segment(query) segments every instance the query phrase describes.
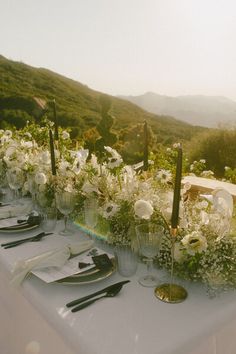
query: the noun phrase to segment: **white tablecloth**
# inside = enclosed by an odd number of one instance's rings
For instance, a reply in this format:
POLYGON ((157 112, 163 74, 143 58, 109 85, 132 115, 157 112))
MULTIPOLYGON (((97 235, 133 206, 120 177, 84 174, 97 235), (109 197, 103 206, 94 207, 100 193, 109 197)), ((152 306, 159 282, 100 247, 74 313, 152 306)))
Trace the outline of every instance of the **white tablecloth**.
MULTIPOLYGON (((234 291, 223 294, 213 299, 208 298, 204 287, 198 284, 184 284, 188 291, 188 299, 180 304, 167 304, 155 298, 153 289, 142 287, 137 280, 144 267, 140 264, 137 273, 115 298, 109 298, 102 300, 79 312, 73 314, 65 307, 66 303, 76 298, 97 290, 117 281, 125 279, 117 273, 108 278, 94 284, 72 286, 55 283, 47 284, 32 275, 26 280, 20 288, 12 288, 9 284, 9 271, 14 254, 20 251, 16 248, 5 250, 0 248, 0 278, 0 313, 1 319, 0 342, 0 354, 27 354, 31 353, 50 354, 183 354, 235 354, 236 308, 236 295, 234 291)), ((13 235, 1 234, 0 242, 17 238, 13 235)), ((74 237, 81 237, 78 231, 74 237)), ((37 233, 32 230, 29 235, 37 233)))

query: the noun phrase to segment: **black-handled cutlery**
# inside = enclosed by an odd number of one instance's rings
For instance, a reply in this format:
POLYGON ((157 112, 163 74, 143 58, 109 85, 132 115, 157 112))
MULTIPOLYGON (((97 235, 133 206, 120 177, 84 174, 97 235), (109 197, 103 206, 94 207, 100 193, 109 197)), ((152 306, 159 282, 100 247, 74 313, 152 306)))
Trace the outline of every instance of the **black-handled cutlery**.
POLYGON ((35 242, 39 241, 44 237, 53 234, 52 232, 48 233, 42 232, 34 236, 19 240, 17 240, 1 244, 2 247, 4 247, 4 249, 12 248, 27 242, 35 242))
POLYGON ((0 202, 0 207, 3 207, 11 205, 8 203, 5 204, 5 203, 0 202))
MULTIPOLYGON (((119 290, 120 291, 123 286, 124 285, 129 282, 131 281, 129 280, 125 280, 111 285, 107 287, 97 291, 93 293, 78 299, 72 301, 66 304, 66 306, 70 308, 71 307, 81 304, 86 301, 87 305, 84 307, 86 307, 92 303, 94 302, 94 301, 88 304, 88 301, 89 300, 95 298, 99 295, 106 294, 111 294, 114 292, 115 295, 112 295, 114 296, 116 295, 116 289, 118 294, 119 290)), ((72 309, 72 312, 75 312, 75 310, 72 309)), ((111 295, 107 297, 111 297, 111 295)), ((77 310, 78 311, 80 308, 77 310)))
POLYGON ((123 285, 121 285, 114 287, 114 288, 107 291, 104 295, 94 298, 91 300, 86 301, 81 304, 78 305, 73 308, 72 308, 71 312, 76 312, 83 309, 97 301, 103 298, 112 297, 116 296, 120 291, 121 290, 123 285))

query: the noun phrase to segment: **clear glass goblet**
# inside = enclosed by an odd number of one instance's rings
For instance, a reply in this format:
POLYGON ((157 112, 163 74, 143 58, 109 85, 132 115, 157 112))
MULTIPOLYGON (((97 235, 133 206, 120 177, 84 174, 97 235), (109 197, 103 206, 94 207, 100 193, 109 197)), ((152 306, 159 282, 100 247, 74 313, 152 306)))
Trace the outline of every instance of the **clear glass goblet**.
POLYGON ((46 207, 48 208, 44 208, 40 214, 41 221, 40 226, 43 231, 48 232, 52 231, 55 229, 57 221, 57 209, 54 207, 46 207))
POLYGON ((147 269, 147 274, 139 278, 139 283, 146 287, 155 287, 158 282, 158 278, 152 274, 153 266, 153 258, 158 255, 162 238, 164 232, 164 228, 161 225, 152 223, 145 223, 147 224, 142 224, 135 227, 136 232, 138 240, 140 251, 143 256, 146 257, 147 269))
POLYGON ((69 214, 73 211, 75 205, 76 199, 74 193, 70 192, 63 191, 61 192, 56 193, 56 204, 57 208, 64 216, 64 230, 60 231, 60 234, 65 236, 67 235, 71 235, 72 233, 72 231, 68 229, 67 223, 69 214))
POLYGON ((24 172, 19 168, 17 167, 9 169, 6 173, 7 181, 10 188, 11 189, 14 191, 14 204, 20 204, 19 199, 19 189, 22 188, 23 185, 25 180, 24 176, 24 172))
POLYGON ((30 174, 27 179, 28 183, 28 185, 29 191, 32 197, 32 204, 33 202, 32 210, 36 210, 37 208, 36 197, 38 189, 38 186, 36 182, 35 181, 35 176, 34 174, 30 174))

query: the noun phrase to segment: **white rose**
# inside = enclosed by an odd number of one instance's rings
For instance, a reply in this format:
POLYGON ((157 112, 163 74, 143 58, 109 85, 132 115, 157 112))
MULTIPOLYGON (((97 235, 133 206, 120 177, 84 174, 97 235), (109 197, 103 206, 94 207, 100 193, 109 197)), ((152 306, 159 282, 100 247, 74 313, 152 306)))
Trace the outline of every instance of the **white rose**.
POLYGON ((137 201, 136 201, 134 205, 134 207, 135 215, 141 218, 142 219, 146 219, 146 220, 150 219, 150 218, 153 213, 153 208, 150 202, 141 199, 137 201))
POLYGON ((50 162, 51 160, 49 151, 45 151, 41 153, 40 156, 39 160, 44 164, 50 164, 50 162))
POLYGON ((36 172, 35 179, 36 184, 41 185, 43 185, 47 183, 47 176, 42 172, 38 172, 37 174, 36 172))

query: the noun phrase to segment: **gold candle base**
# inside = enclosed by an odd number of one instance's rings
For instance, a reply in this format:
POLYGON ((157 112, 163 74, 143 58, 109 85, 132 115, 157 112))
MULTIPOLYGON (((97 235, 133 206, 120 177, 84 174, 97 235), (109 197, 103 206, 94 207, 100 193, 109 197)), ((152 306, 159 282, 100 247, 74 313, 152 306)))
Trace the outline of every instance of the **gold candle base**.
POLYGON ((155 296, 159 299, 164 302, 171 303, 179 303, 184 301, 187 297, 187 292, 182 286, 174 284, 168 284, 166 283, 156 287, 155 292, 155 296))

